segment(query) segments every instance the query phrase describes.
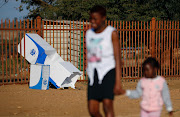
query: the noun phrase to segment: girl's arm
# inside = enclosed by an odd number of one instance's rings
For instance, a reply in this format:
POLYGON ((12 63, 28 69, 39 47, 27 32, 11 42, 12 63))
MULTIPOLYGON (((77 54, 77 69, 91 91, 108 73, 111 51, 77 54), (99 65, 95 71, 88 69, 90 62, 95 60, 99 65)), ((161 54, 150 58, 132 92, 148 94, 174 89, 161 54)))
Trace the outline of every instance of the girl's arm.
POLYGON ((171 113, 173 109, 172 110, 172 105, 170 97, 168 85, 167 86, 166 80, 163 85, 162 96, 164 102, 166 106, 167 111, 171 113))
POLYGON ((123 94, 126 92, 122 89, 121 80, 122 75, 121 71, 122 73, 121 66, 122 68, 121 56, 121 52, 119 39, 117 31, 113 31, 112 33, 112 37, 113 47, 115 60, 116 66, 115 70, 116 68, 116 77, 115 81, 114 94, 116 95, 123 94))
POLYGON ((128 90, 126 91, 126 95, 130 98, 135 99, 141 97, 142 95, 141 81, 142 80, 140 80, 137 85, 136 90, 128 90))

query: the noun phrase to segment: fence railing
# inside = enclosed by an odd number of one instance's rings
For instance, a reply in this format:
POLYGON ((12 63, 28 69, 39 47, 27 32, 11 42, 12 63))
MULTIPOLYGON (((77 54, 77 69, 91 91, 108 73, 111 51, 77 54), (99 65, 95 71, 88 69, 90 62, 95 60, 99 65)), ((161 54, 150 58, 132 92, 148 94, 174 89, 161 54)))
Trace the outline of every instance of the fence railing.
MULTIPOLYGON (((0 85, 4 84, 25 83, 29 82, 29 76, 30 72, 29 69, 30 65, 17 51, 17 47, 20 42, 20 40, 24 37, 25 33, 36 33, 43 37, 51 46, 55 48, 59 54, 65 61, 69 61, 82 71, 83 75, 78 79, 82 81, 89 79, 86 72, 86 65, 87 59, 84 57, 86 56, 85 37, 86 32, 91 26, 88 21, 79 21, 59 20, 57 21, 41 19, 42 18, 38 17, 34 20, 29 20, 29 19, 21 21, 21 20, 14 21, 6 20, 5 21, 1 20, 0 31, 0 56, 1 59, 0 64, 0 85)), ((179 25, 179 21, 156 21, 154 17, 152 20, 147 22, 143 21, 106 21, 106 24, 115 27, 119 33, 120 42, 122 59, 123 63, 122 71, 122 75, 123 79, 128 79, 130 80, 137 79, 143 76, 141 64, 147 57, 151 56, 156 57, 161 65, 160 70, 158 70, 158 74, 167 77, 165 78, 179 79, 180 75, 180 40, 179 36, 180 30, 179 25)))

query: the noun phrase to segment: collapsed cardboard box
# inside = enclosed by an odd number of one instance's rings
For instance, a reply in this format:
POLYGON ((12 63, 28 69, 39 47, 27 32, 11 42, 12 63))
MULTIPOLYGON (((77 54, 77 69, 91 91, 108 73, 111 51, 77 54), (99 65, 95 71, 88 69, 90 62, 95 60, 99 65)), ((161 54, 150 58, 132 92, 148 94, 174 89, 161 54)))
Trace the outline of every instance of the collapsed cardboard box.
POLYGON ((80 77, 81 73, 76 67, 69 62, 64 61, 58 54, 55 49, 51 46, 41 37, 37 34, 33 33, 26 33, 25 38, 24 36, 18 46, 18 51, 26 60, 32 64, 41 64, 50 65, 50 77, 49 81, 57 88, 69 87, 74 88, 75 88, 75 84, 78 78, 80 77))

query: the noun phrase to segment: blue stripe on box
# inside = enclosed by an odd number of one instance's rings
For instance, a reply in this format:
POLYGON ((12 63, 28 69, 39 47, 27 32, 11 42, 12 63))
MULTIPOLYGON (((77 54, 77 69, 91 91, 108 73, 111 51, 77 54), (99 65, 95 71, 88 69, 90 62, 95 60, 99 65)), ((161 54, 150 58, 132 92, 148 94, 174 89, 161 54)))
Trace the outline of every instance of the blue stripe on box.
POLYGON ((60 88, 61 87, 57 86, 55 82, 49 77, 49 82, 51 82, 56 88, 60 88))
POLYGON ((38 57, 35 63, 36 64, 37 63, 44 64, 45 60, 47 56, 45 53, 45 50, 38 44, 27 34, 25 35, 27 36, 34 42, 38 49, 39 53, 38 52, 38 57))
POLYGON ((38 83, 34 86, 28 87, 31 89, 40 89, 41 91, 42 85, 42 79, 43 81, 42 74, 42 68, 41 71, 41 75, 38 83))

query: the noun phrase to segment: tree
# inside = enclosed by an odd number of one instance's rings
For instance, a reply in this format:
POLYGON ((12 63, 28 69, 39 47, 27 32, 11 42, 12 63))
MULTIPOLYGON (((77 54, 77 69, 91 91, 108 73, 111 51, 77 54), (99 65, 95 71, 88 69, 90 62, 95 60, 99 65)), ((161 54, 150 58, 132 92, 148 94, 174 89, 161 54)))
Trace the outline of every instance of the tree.
MULTIPOLYGON (((29 12, 27 16, 25 17, 27 18, 31 18, 33 19, 37 17, 38 16, 43 16, 43 12, 45 13, 49 11, 51 12, 55 12, 54 11, 53 7, 54 8, 53 4, 55 0, 21 0, 21 2, 22 4, 18 7, 20 12, 24 10, 23 7, 24 9, 23 5, 26 5, 26 9, 30 11, 29 12)), ((20 0, 15 0, 18 1, 20 0)))
MULTIPOLYGON (((43 18, 47 19, 51 19, 55 20, 59 18, 73 20, 88 20, 89 18, 89 11, 93 6, 98 4, 104 6, 107 10, 107 19, 110 20, 129 20, 127 21, 136 20, 140 20, 147 21, 151 20, 152 16, 159 20, 167 19, 172 20, 180 20, 180 4, 179 0, 21 0, 21 3, 27 5, 27 7, 26 7, 29 11, 28 18, 35 18, 39 15, 43 18)), ((20 11, 24 10, 23 9, 22 4, 19 8, 20 11)))
POLYGON ((139 7, 138 11, 141 15, 140 21, 141 20, 145 20, 143 19, 149 20, 153 17, 156 17, 156 19, 161 20, 159 19, 164 20, 180 20, 180 10, 179 6, 180 4, 179 0, 139 0, 139 7))

